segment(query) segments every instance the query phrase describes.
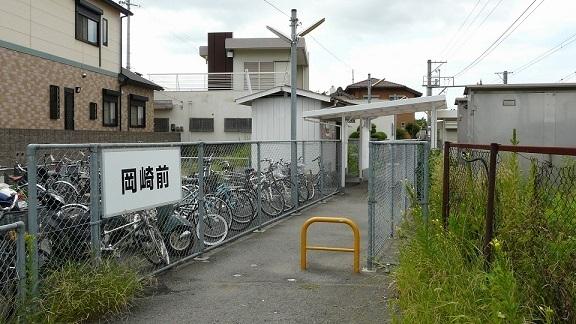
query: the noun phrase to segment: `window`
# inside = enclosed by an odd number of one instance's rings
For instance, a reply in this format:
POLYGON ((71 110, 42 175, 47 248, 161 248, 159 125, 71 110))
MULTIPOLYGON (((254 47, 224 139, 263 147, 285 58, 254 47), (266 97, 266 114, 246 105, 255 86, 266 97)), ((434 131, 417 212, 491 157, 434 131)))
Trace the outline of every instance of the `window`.
MULTIPOLYGON (((169 123, 169 118, 154 118, 154 132, 169 132, 170 128, 169 123)), ((176 128, 174 124, 171 125, 174 125, 174 130, 172 131, 175 131, 175 127, 176 128)))
POLYGON ((110 127, 118 127, 118 104, 120 92, 106 89, 103 89, 103 100, 102 104, 103 114, 103 126, 110 127))
MULTIPOLYGON (((248 70, 249 74, 251 88, 254 90, 263 90, 271 88, 275 86, 274 62, 244 62, 244 71, 248 70)), ((248 85, 245 80, 245 89, 248 89, 248 85)))
POLYGON ((189 127, 189 131, 192 132, 213 132, 214 130, 214 119, 212 118, 190 118, 189 127))
POLYGON ((394 94, 389 96, 389 100, 391 101, 403 99, 407 98, 404 96, 394 94))
POLYGON ((129 126, 132 128, 146 128, 146 103, 149 98, 132 94, 130 96, 130 102, 129 119, 130 121, 129 126))
POLYGON ((512 99, 507 99, 503 100, 503 106, 516 106, 516 100, 512 99))
POLYGON ((224 131, 227 132, 233 132, 250 133, 251 131, 252 121, 251 123, 251 118, 225 118, 224 121, 224 131))
POLYGON ((102 18, 102 43, 104 46, 108 46, 108 20, 104 18, 102 18))
MULTIPOLYGON (((99 47, 100 32, 99 28, 101 16, 103 12, 101 9, 84 0, 76 0, 76 39, 99 47)), ((107 45, 107 38, 106 43, 107 45)))
POLYGON ((89 105, 89 119, 92 120, 96 120, 97 118, 97 103, 93 102, 90 102, 89 105))
POLYGON ((50 101, 49 102, 49 109, 50 109, 49 113, 50 119, 59 119, 60 115, 60 89, 59 87, 54 85, 50 85, 49 90, 50 101))

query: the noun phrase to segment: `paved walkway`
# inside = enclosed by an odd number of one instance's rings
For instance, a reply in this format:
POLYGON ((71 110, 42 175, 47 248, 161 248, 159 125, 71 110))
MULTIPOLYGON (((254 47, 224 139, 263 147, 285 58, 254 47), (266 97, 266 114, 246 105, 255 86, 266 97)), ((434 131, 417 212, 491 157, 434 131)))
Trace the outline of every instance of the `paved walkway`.
MULTIPOLYGON (((334 196, 328 203, 315 206, 305 211, 301 215, 291 217, 276 224, 261 233, 255 233, 205 255, 206 261, 195 261, 168 272, 159 277, 158 286, 152 295, 138 300, 136 306, 118 323, 384 323, 389 321, 387 300, 390 278, 385 272, 352 274, 352 253, 339 253, 310 251, 308 257, 309 270, 304 272, 299 270, 299 232, 304 221, 313 216, 343 216, 353 218, 361 227, 361 249, 366 250, 367 224, 367 193, 365 185, 346 189, 346 194, 334 196)), ((333 246, 352 246, 352 234, 348 226, 336 224, 313 224, 309 231, 309 244, 333 246)), ((361 267, 365 266, 365 251, 362 251, 361 267)))

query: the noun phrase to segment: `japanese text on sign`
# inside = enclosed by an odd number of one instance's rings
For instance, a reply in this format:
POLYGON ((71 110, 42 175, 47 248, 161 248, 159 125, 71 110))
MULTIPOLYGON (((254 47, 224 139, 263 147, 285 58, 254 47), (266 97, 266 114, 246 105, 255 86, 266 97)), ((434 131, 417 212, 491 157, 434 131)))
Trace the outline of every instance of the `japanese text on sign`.
POLYGON ((139 190, 143 190, 147 189, 150 190, 168 188, 169 186, 169 167, 165 165, 159 166, 154 169, 152 166, 142 167, 138 169, 138 178, 137 175, 137 169, 135 168, 121 169, 122 184, 122 194, 124 195, 130 192, 135 193, 139 190))

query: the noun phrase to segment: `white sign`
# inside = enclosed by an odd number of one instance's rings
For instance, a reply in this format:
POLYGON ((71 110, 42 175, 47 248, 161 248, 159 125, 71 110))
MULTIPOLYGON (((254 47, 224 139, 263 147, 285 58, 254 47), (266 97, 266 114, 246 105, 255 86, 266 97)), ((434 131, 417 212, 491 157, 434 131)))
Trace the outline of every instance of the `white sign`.
POLYGON ((181 189, 180 148, 168 148, 102 149, 101 168, 103 217, 109 217, 132 211, 141 210, 171 204, 181 200, 182 191, 181 189))

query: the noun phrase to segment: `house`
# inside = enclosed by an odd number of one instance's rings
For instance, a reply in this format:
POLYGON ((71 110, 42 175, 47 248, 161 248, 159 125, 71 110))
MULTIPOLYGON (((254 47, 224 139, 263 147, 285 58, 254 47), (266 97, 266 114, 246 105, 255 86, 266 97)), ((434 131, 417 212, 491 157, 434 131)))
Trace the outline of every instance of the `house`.
POLYGON ((442 147, 442 146, 445 141, 449 141, 454 143, 458 142, 458 136, 457 132, 458 126, 458 110, 454 109, 443 109, 437 111, 437 130, 438 134, 437 137, 438 143, 438 147, 442 147))
POLYGON ((576 111, 574 107, 576 100, 576 83, 546 83, 542 84, 508 84, 486 85, 472 85, 466 87, 464 93, 467 97, 466 101, 459 104, 458 141, 463 143, 484 144, 495 143, 509 144, 512 137, 513 129, 516 129, 520 145, 537 146, 556 146, 573 147, 576 134, 574 126, 576 122, 576 111))
MULTIPOLYGON (((166 91, 155 93, 156 108, 155 116, 156 132, 181 132, 182 141, 215 140, 250 140, 252 132, 252 114, 249 106, 235 104, 235 99, 256 92, 263 91, 290 83, 290 45, 277 38, 234 38, 232 32, 208 33, 208 45, 199 47, 199 55, 207 61, 207 73, 153 74, 149 75, 150 79, 164 85, 166 91)), ((298 87, 306 91, 309 87, 308 56, 305 40, 301 38, 297 47, 297 76, 298 87)))
MULTIPOLYGON (((279 86, 273 88, 244 96, 234 100, 237 104, 251 107, 252 128, 251 139, 255 141, 265 141, 276 140, 285 142, 273 143, 263 143, 261 150, 262 156, 276 160, 290 161, 291 155, 289 139, 291 139, 291 86, 279 86)), ((298 155, 303 157, 303 161, 308 164, 320 154, 320 147, 318 142, 311 143, 310 141, 317 141, 323 139, 337 139, 336 122, 329 122, 320 124, 316 121, 307 120, 302 117, 304 113, 311 111, 337 106, 337 101, 326 95, 302 89, 297 89, 296 118, 296 141, 304 141, 298 144, 298 155)), ((336 161, 336 145, 325 148, 325 155, 333 156, 336 161)), ((335 162, 330 168, 336 170, 335 162)), ((253 156, 254 163, 257 160, 253 156)))
MULTIPOLYGON (((371 83, 371 101, 385 101, 421 97, 423 94, 402 84, 395 83, 384 79, 371 78, 348 85, 343 91, 351 96, 357 101, 367 102, 368 96, 368 88, 371 83)), ((406 113, 393 116, 382 117, 372 120, 372 123, 376 125, 378 131, 384 131, 388 136, 388 138, 393 138, 397 128, 404 128, 410 123, 415 123, 415 113, 406 113)), ((352 132, 356 130, 356 124, 353 124, 353 127, 349 127, 349 131, 352 132)))
POLYGON ((34 0, 3 1, 0 13, 0 82, 2 89, 0 96, 0 110, 4 113, 0 123, 0 128, 11 129, 135 132, 153 132, 153 91, 163 88, 135 73, 122 68, 122 18, 133 14, 112 0, 62 0, 56 1, 34 0))

